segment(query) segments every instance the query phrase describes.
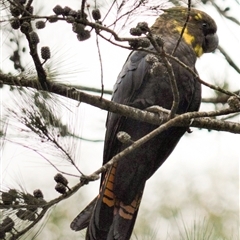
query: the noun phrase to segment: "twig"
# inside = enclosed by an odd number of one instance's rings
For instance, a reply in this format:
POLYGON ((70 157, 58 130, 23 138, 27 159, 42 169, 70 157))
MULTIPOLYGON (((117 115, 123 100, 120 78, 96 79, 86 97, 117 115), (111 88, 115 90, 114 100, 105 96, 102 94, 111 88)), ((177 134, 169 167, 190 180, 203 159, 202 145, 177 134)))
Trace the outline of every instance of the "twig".
POLYGON ((223 104, 227 102, 227 100, 229 97, 228 95, 224 95, 222 96, 212 97, 206 98, 202 98, 201 102, 206 103, 213 103, 211 104, 221 103, 223 104))
POLYGON ((149 30, 148 37, 151 43, 159 55, 160 55, 163 62, 167 69, 170 81, 171 88, 173 96, 173 100, 171 108, 171 113, 170 111, 169 119, 173 118, 177 111, 179 103, 180 98, 179 97, 179 93, 178 88, 172 66, 166 57, 166 54, 163 48, 164 43, 162 41, 162 46, 160 47, 159 45, 154 38, 154 37, 151 32, 149 30))
MULTIPOLYGON (((193 122, 195 121, 194 117, 201 118, 199 117, 213 116, 217 113, 215 112, 190 112, 175 117, 175 118, 171 119, 165 123, 161 125, 151 132, 145 135, 145 136, 134 142, 128 147, 116 155, 109 161, 107 163, 97 170, 92 174, 88 176, 84 176, 84 178, 88 179, 92 179, 96 178, 96 175, 98 175, 103 172, 104 172, 111 166, 119 161, 119 160, 127 155, 148 141, 162 132, 174 126, 178 126, 180 122, 183 123, 188 123, 193 122)), ((225 109, 221 111, 218 111, 218 114, 225 114, 231 112, 231 110, 229 109, 225 109)))
MULTIPOLYGON (((42 139, 50 141, 54 146, 55 147, 61 151, 67 159, 76 169, 80 174, 82 174, 80 170, 76 164, 75 163, 71 156, 58 142, 54 136, 50 132, 46 126, 42 121, 40 116, 38 114, 34 109, 31 109, 32 111, 25 109, 23 109, 25 114, 23 117, 19 117, 17 112, 11 111, 15 116, 16 120, 18 118, 20 121, 22 123, 29 129, 36 134, 42 139)), ((50 161, 46 159, 49 163, 50 161)))
POLYGON ((43 89, 47 90, 47 76, 45 71, 40 60, 37 50, 37 45, 31 43, 30 33, 25 33, 25 35, 27 39, 30 50, 30 54, 33 60, 36 70, 38 77, 39 82, 41 85, 43 89))
POLYGON ((81 13, 82 19, 84 15, 84 11, 86 0, 82 0, 81 5, 81 13))
MULTIPOLYGON (((66 84, 64 85, 72 88, 75 88, 79 90, 82 90, 90 92, 99 93, 101 94, 102 93, 102 89, 90 87, 79 85, 66 85, 66 84)), ((109 95, 113 94, 112 93, 112 90, 106 90, 104 89, 103 93, 109 95)))
MULTIPOLYGON (((189 71, 197 78, 199 82, 206 86, 210 88, 226 94, 230 96, 237 96, 237 95, 232 93, 217 86, 207 83, 200 79, 198 75, 190 68, 178 59, 170 54, 165 53, 165 56, 177 62, 182 66, 189 71)), ((97 23, 89 22, 86 21, 82 19, 77 19, 76 21, 80 23, 82 23, 91 27, 95 29, 97 29, 105 31, 111 34, 113 34, 112 35, 116 41, 123 42, 128 42, 137 38, 125 38, 119 37, 117 33, 116 33, 112 30, 104 26, 97 23)), ((108 39, 106 39, 103 35, 99 34, 102 37, 113 44, 114 44, 123 48, 133 50, 132 48, 117 44, 108 39)), ((155 51, 150 51, 146 49, 136 49, 139 51, 145 51, 149 53, 157 55, 159 53, 153 52, 155 51)), ((37 19, 40 18, 44 18, 48 19, 50 17, 46 16, 33 16, 32 14, 31 18, 37 19)), ((66 21, 66 19, 62 17, 58 17, 57 19, 66 21)), ((22 17, 22 19, 29 19, 29 17, 22 17)))
POLYGON ((180 43, 182 38, 188 22, 189 20, 191 9, 191 1, 189 0, 188 3, 188 10, 186 19, 184 25, 180 34, 180 36, 174 49, 173 50, 171 55, 175 55, 174 54, 178 47, 180 43))
POLYGON ((235 63, 232 59, 223 48, 219 45, 218 48, 221 53, 225 58, 226 60, 229 64, 231 66, 240 74, 240 69, 235 63))
MULTIPOLYGON (((108 27, 115 26, 118 21, 125 16, 129 17, 131 13, 132 13, 142 5, 144 3, 141 1, 139 1, 137 5, 132 9, 130 10, 118 17, 116 19, 113 23, 108 26, 108 27)), ((120 8, 124 5, 122 5, 120 6, 118 12, 120 9, 120 8)))
MULTIPOLYGON (((39 222, 46 213, 51 207, 59 202, 68 198, 74 194, 76 192, 84 185, 91 181, 98 179, 98 175, 106 170, 115 163, 122 159, 121 158, 125 156, 151 139, 163 131, 164 131, 171 127, 178 125, 179 122, 190 122, 192 118, 197 117, 205 116, 205 115, 209 116, 213 114, 213 112, 211 113, 203 113, 194 112, 190 113, 186 113, 169 120, 169 121, 165 123, 158 127, 154 130, 140 139, 136 141, 130 146, 125 149, 121 152, 116 155, 108 162, 100 168, 93 173, 87 176, 86 175, 81 178, 81 181, 66 193, 55 199, 54 199, 47 203, 42 205, 38 206, 42 208, 42 211, 38 215, 35 221, 30 224, 30 225, 20 232, 16 233, 16 237, 18 237, 22 235, 28 231, 39 222)), ((226 112, 230 111, 226 109, 220 113, 226 112)), ((198 119, 196 119, 192 121, 198 121, 198 119)), ((24 208, 24 206, 21 207, 24 208)))
POLYGON ((217 10, 220 14, 221 15, 222 15, 227 19, 231 20, 233 22, 238 25, 240 25, 239 19, 238 21, 236 18, 235 18, 227 15, 226 12, 226 11, 221 10, 219 6, 212 0, 209 1, 212 3, 212 4, 217 10))
MULTIPOLYGON (((126 37, 122 37, 118 36, 118 34, 111 29, 102 25, 98 23, 86 21, 85 19, 76 19, 74 20, 78 23, 81 23, 87 26, 89 26, 95 29, 98 29, 109 33, 112 34, 112 35, 116 41, 124 42, 128 42, 137 38, 126 37)), ((20 19, 23 20, 29 20, 30 18, 33 19, 49 19, 49 16, 42 16, 33 15, 29 16, 25 16, 20 19)), ((64 17, 58 17, 60 16, 53 18, 55 19, 63 21, 66 21, 66 18, 64 17)), ((12 20, 14 19, 10 19, 10 21, 12 20)), ((3 22, 5 21, 0 21, 3 22)))
POLYGON ((163 50, 162 58, 164 63, 167 68, 168 73, 170 77, 170 82, 171 88, 173 95, 173 102, 171 107, 171 111, 169 117, 169 119, 173 118, 177 111, 180 99, 179 94, 178 88, 175 77, 172 67, 172 66, 165 56, 164 57, 165 52, 163 50))
POLYGON ((28 10, 31 5, 33 1, 34 0, 28 0, 27 4, 26 5, 26 10, 28 10))
MULTIPOLYGON (((56 171, 65 175, 67 175, 73 177, 79 177, 79 176, 72 174, 62 171, 54 164, 41 153, 35 149, 31 148, 27 145, 25 145, 21 143, 15 142, 11 140, 6 138, 6 141, 11 142, 11 143, 20 145, 20 146, 31 150, 40 156, 50 164, 56 171)), ((1 206, 0 208, 1 210, 1 206)), ((21 205, 20 206, 21 208, 21 205)))
POLYGON ((182 66, 191 73, 192 73, 197 80, 202 84, 212 89, 228 95, 229 96, 234 96, 240 99, 240 96, 234 93, 219 87, 206 82, 201 79, 200 79, 199 75, 190 68, 185 64, 182 62, 177 58, 169 54, 165 53, 166 56, 171 59, 175 61, 182 66))
POLYGON ((163 124, 154 130, 138 140, 134 142, 128 147, 116 155, 109 161, 100 168, 97 170, 92 174, 88 176, 84 176, 84 178, 88 179, 92 179, 97 175, 98 175, 103 172, 104 172, 111 166, 116 163, 122 158, 141 146, 142 145, 154 137, 161 133, 161 132, 166 130, 172 126, 174 126, 174 124, 176 120, 176 118, 169 120, 167 123, 163 124))
POLYGON ((107 38, 100 33, 99 32, 99 36, 103 38, 103 39, 116 46, 130 50, 134 50, 130 47, 128 46, 121 45, 115 42, 110 39, 107 38))
POLYGON ((116 0, 114 0, 111 5, 107 12, 102 20, 103 23, 104 21, 107 17, 108 15, 111 11, 113 7, 116 2, 116 0))
MULTIPOLYGON (((40 213, 38 213, 37 218, 26 227, 22 230, 14 234, 15 239, 19 239, 18 238, 26 233, 38 223, 45 215, 50 208, 63 200, 64 200, 70 197, 80 189, 84 184, 85 183, 81 182, 77 184, 72 188, 72 189, 64 194, 63 194, 57 198, 54 199, 44 204, 37 206, 39 207, 43 208, 42 209, 40 213)), ((19 208, 28 208, 28 206, 22 205, 21 204, 19 208)), ((5 205, 0 205, 0 209, 4 209, 5 205)))
POLYGON ((96 32, 96 42, 98 53, 99 60, 101 73, 101 95, 100 99, 102 99, 104 91, 103 76, 103 70, 102 61, 100 49, 98 38, 97 29, 96 32))

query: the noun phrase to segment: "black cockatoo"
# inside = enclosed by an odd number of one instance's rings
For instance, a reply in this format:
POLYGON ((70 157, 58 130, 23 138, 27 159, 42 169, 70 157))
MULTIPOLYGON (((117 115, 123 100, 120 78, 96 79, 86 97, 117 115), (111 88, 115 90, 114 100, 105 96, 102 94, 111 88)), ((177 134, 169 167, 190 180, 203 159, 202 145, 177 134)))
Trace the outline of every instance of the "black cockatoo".
MULTIPOLYGON (((93 240, 126 240, 130 239, 137 215, 145 183, 152 175, 163 163, 171 153, 180 139, 187 130, 187 127, 172 127, 158 135, 140 147, 123 158, 104 173, 102 175, 99 195, 77 216, 71 224, 71 228, 77 231, 87 227, 86 239, 93 240)), ((157 19, 151 28, 151 34, 160 36, 164 43, 163 48, 166 53, 172 54, 190 68, 196 72, 195 65, 197 58, 203 54, 214 51, 218 47, 217 27, 213 19, 205 13, 196 9, 192 9, 188 13, 188 8, 180 7, 176 7, 165 10, 157 19), (179 39, 189 13, 189 18, 180 42, 176 50, 174 49, 179 39)), ((152 65, 148 60, 148 53, 143 51, 134 50, 129 55, 118 77, 114 90, 112 101, 141 109, 145 109, 153 105, 157 105, 167 109, 171 109, 173 100, 173 96, 170 84, 169 75, 164 64, 159 58, 160 69, 157 74, 153 74, 152 65)), ((113 113, 109 113, 107 117, 105 142, 103 158, 103 165, 118 153, 130 145, 122 143, 116 138, 117 132, 122 131, 128 133, 133 141, 137 140, 155 129, 157 126, 135 120, 113 113)), ((180 114, 198 110, 201 102, 201 87, 199 83, 192 73, 175 61, 169 59, 174 73, 178 89, 180 100, 176 114, 180 114)), ((154 49, 151 45, 148 49, 154 51, 154 49)))

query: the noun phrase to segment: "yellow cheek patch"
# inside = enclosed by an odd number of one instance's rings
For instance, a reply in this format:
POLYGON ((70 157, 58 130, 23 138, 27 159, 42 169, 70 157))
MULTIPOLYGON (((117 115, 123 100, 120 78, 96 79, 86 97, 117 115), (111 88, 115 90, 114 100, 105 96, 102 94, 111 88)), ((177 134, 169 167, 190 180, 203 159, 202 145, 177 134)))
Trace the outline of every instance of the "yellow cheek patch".
MULTIPOLYGON (((189 33, 187 28, 185 28, 183 35, 184 36, 182 36, 186 43, 190 45, 191 44, 194 42, 195 38, 195 37, 190 34, 189 33)), ((176 29, 181 35, 182 29, 182 27, 176 27, 176 29)))
POLYGON ((202 15, 199 13, 197 14, 193 17, 197 20, 198 20, 202 19, 202 15))
MULTIPOLYGON (((195 37, 189 33, 188 29, 186 27, 185 29, 182 37, 187 44, 192 46, 197 56, 198 57, 199 57, 203 54, 203 50, 201 46, 202 45, 197 44, 196 46, 196 42, 194 45, 195 39, 195 37)), ((176 26, 176 30, 180 33, 178 34, 181 34, 183 27, 178 26, 177 28, 176 26)), ((198 17, 202 17, 201 14, 198 14, 198 17)))
POLYGON ((194 50, 197 56, 199 57, 203 54, 203 50, 201 46, 197 44, 194 48, 194 50))

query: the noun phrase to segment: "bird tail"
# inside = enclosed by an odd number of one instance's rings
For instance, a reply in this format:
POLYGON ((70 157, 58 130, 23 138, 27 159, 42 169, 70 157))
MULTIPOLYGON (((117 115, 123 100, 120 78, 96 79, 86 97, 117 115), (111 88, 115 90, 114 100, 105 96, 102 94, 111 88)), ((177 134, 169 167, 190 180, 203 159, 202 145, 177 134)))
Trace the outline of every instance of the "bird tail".
POLYGON ((70 226, 71 229, 75 231, 79 231, 82 230, 88 226, 90 221, 93 210, 97 200, 97 197, 95 197, 87 206, 87 207, 78 214, 72 222, 70 226))
POLYGON ((125 204, 115 196, 113 192, 113 188, 116 168, 116 165, 113 165, 106 175, 101 187, 99 195, 95 199, 75 218, 71 224, 71 228, 77 231, 82 229, 88 226, 86 236, 86 240, 126 240, 130 239, 137 215, 142 196, 143 190, 139 192, 132 202, 129 204, 125 204))

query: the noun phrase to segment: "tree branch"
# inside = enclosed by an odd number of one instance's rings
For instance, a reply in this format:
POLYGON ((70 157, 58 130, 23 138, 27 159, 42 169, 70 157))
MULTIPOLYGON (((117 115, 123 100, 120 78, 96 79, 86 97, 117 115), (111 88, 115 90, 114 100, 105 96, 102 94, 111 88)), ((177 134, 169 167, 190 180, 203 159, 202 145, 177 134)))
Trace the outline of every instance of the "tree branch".
POLYGON ((202 80, 196 72, 195 72, 185 64, 182 62, 177 58, 169 54, 165 53, 167 57, 175 61, 186 69, 191 73, 192 73, 195 78, 202 84, 212 89, 220 92, 230 96, 234 96, 240 99, 240 95, 234 93, 219 87, 212 84, 206 82, 202 80))
POLYGON ((215 8, 219 13, 219 14, 223 16, 227 19, 233 22, 238 25, 240 25, 239 19, 238 21, 236 18, 235 18, 231 16, 228 16, 226 13, 226 11, 222 10, 221 9, 213 0, 210 0, 210 1, 215 8))
POLYGON ((229 64, 231 66, 240 74, 240 69, 231 58, 223 48, 219 45, 218 48, 221 53, 225 58, 226 60, 229 64))
MULTIPOLYGON (((169 115, 164 112, 160 115, 150 112, 123 105, 112 102, 100 97, 91 95, 84 92, 79 91, 74 88, 66 86, 62 84, 51 82, 49 82, 49 91, 64 97, 70 98, 77 101, 86 103, 104 110, 119 114, 128 117, 141 121, 147 122, 152 124, 159 125, 167 121, 169 115)), ((189 126, 190 122, 194 118, 202 118, 200 119, 196 119, 192 122, 191 127, 210 129, 220 131, 225 131, 235 133, 240 133, 240 124, 232 122, 225 122, 220 120, 206 119, 202 117, 210 117, 240 112, 240 109, 227 108, 227 109, 209 112, 199 112, 187 113, 180 115, 183 117, 177 122, 176 126, 189 126)), ((4 84, 10 85, 12 86, 29 87, 40 90, 43 90, 39 84, 36 80, 28 80, 21 78, 10 76, 0 73, 0 81, 4 84)))

